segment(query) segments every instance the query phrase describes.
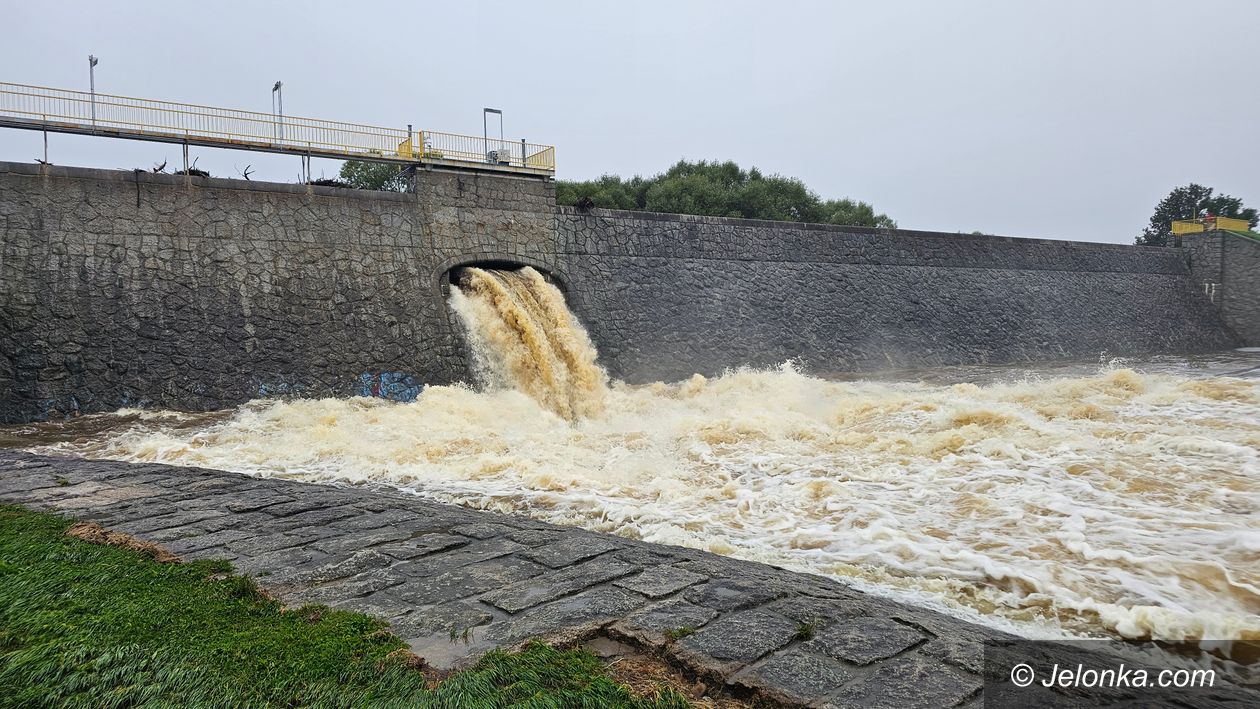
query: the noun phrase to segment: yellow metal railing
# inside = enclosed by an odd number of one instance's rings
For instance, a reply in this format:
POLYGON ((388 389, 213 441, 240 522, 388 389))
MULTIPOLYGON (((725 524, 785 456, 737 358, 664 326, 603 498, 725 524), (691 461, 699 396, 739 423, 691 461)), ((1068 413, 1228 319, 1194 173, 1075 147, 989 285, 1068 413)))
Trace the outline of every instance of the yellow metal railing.
POLYGON ((524 142, 422 130, 422 146, 421 158, 433 161, 443 160, 461 162, 471 162, 503 166, 523 168, 553 172, 555 167, 554 147, 524 142))
POLYGON ((1172 234, 1177 235, 1191 233, 1199 233, 1206 230, 1203 224, 1194 220, 1176 220, 1171 223, 1172 234))
POLYGON ((1174 235, 1197 233, 1214 230, 1239 231, 1248 231, 1250 227, 1249 221, 1242 219, 1217 216, 1191 220, 1176 220, 1171 223, 1171 230, 1174 235))
POLYGON ((409 162, 440 161, 545 173, 554 173, 554 148, 549 146, 428 131, 413 131, 325 120, 85 92, 0 82, 0 123, 7 126, 107 135, 116 137, 181 141, 224 147, 299 153, 344 159, 360 158, 409 162))
POLYGON ((1221 217, 1214 217, 1216 229, 1232 231, 1250 231, 1250 224, 1247 220, 1235 218, 1221 217))

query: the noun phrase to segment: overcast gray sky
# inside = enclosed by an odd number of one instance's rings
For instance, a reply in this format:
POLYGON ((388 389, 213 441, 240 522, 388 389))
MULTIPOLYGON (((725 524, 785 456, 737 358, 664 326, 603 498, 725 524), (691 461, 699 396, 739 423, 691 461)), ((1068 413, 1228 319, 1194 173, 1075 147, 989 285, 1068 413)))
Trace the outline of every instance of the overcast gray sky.
MULTIPOLYGON (((554 2, 367 3, 331 2, 43 2, 0 0, 5 39, 0 45, 0 81, 86 90, 89 52, 98 56, 98 92, 270 111, 271 85, 282 79, 286 114, 480 135, 482 106, 503 108, 508 137, 556 145, 559 178, 659 173, 678 159, 726 159, 801 179, 822 196, 867 200, 907 228, 1130 242, 1171 187, 1195 181, 1260 204, 1260 1, 1077 1, 659 2, 604 3, 554 2)), ((56 135, 50 137, 52 163, 128 169, 181 160, 178 146, 56 135)), ((255 179, 298 180, 298 158, 194 148, 200 167, 225 177, 252 163, 255 179)), ((43 151, 40 134, 0 129, 0 159, 30 161, 43 151)), ((314 173, 334 176, 339 163, 317 160, 314 173)))

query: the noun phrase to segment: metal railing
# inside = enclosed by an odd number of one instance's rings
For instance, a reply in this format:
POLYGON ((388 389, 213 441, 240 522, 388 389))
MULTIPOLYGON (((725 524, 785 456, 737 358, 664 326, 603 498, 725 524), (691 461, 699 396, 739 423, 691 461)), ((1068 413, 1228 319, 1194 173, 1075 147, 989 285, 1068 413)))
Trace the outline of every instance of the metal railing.
POLYGON ((520 141, 513 141, 432 131, 421 131, 423 149, 421 158, 434 161, 443 160, 498 165, 555 172, 554 147, 520 141))
POLYGON ((1249 231, 1250 223, 1244 219, 1216 216, 1190 220, 1174 220, 1171 224, 1171 230, 1173 234, 1199 233, 1214 230, 1239 231, 1249 231))
POLYGON ((0 126, 177 142, 218 147, 302 154, 310 156, 414 163, 431 161, 550 174, 555 172, 554 150, 551 146, 426 131, 415 131, 266 113, 0 82, 0 126))

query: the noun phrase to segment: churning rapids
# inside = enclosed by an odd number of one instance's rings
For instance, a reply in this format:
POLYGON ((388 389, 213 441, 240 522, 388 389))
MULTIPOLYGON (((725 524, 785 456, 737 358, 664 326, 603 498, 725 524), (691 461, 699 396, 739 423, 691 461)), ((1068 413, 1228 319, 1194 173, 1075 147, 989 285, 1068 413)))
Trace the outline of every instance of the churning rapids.
POLYGON ((1173 642, 1260 640, 1260 380, 1247 378, 1260 368, 1257 353, 1234 353, 1204 363, 1177 359, 1042 369, 955 368, 890 380, 829 381, 808 376, 792 365, 640 386, 608 381, 589 338, 564 305, 563 296, 534 271, 492 272, 469 269, 450 302, 467 327, 483 388, 430 386, 411 404, 376 399, 256 401, 231 411, 203 414, 128 411, 8 430, 8 443, 41 452, 194 465, 319 482, 388 484, 432 498, 832 575, 861 587, 1032 636, 1115 634, 1173 642))

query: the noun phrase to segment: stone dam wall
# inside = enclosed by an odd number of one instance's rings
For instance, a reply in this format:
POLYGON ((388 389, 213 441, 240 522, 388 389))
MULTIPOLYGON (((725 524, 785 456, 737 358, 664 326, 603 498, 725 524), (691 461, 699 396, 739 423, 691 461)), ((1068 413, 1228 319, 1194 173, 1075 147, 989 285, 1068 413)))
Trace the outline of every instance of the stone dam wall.
POLYGON ((1190 279, 1184 250, 1092 243, 608 211, 592 217, 561 208, 556 219, 561 257, 571 280, 571 304, 589 328, 609 368, 632 381, 677 378, 693 372, 712 374, 732 365, 774 365, 795 357, 814 372, 907 368, 961 363, 1012 362, 1117 354, 1203 351, 1233 346, 1234 338, 1190 279))
POLYGON ((1185 236, 1185 242, 1194 283, 1216 306, 1226 324, 1246 346, 1260 346, 1260 241, 1241 235, 1220 231, 1185 236))
POLYGON ((439 170, 418 172, 414 193, 401 194, 0 162, 0 421, 17 422, 132 406, 202 410, 228 407, 257 397, 379 395, 408 400, 424 385, 469 379, 468 353, 445 298, 449 269, 468 264, 527 264, 547 271, 562 288, 614 376, 635 382, 719 373, 728 366, 777 364, 794 357, 820 373, 978 362, 1002 362, 1131 353, 1208 351, 1237 345, 1237 338, 1191 275, 1186 250, 605 211, 586 214, 554 206, 554 185, 542 179, 439 170))

